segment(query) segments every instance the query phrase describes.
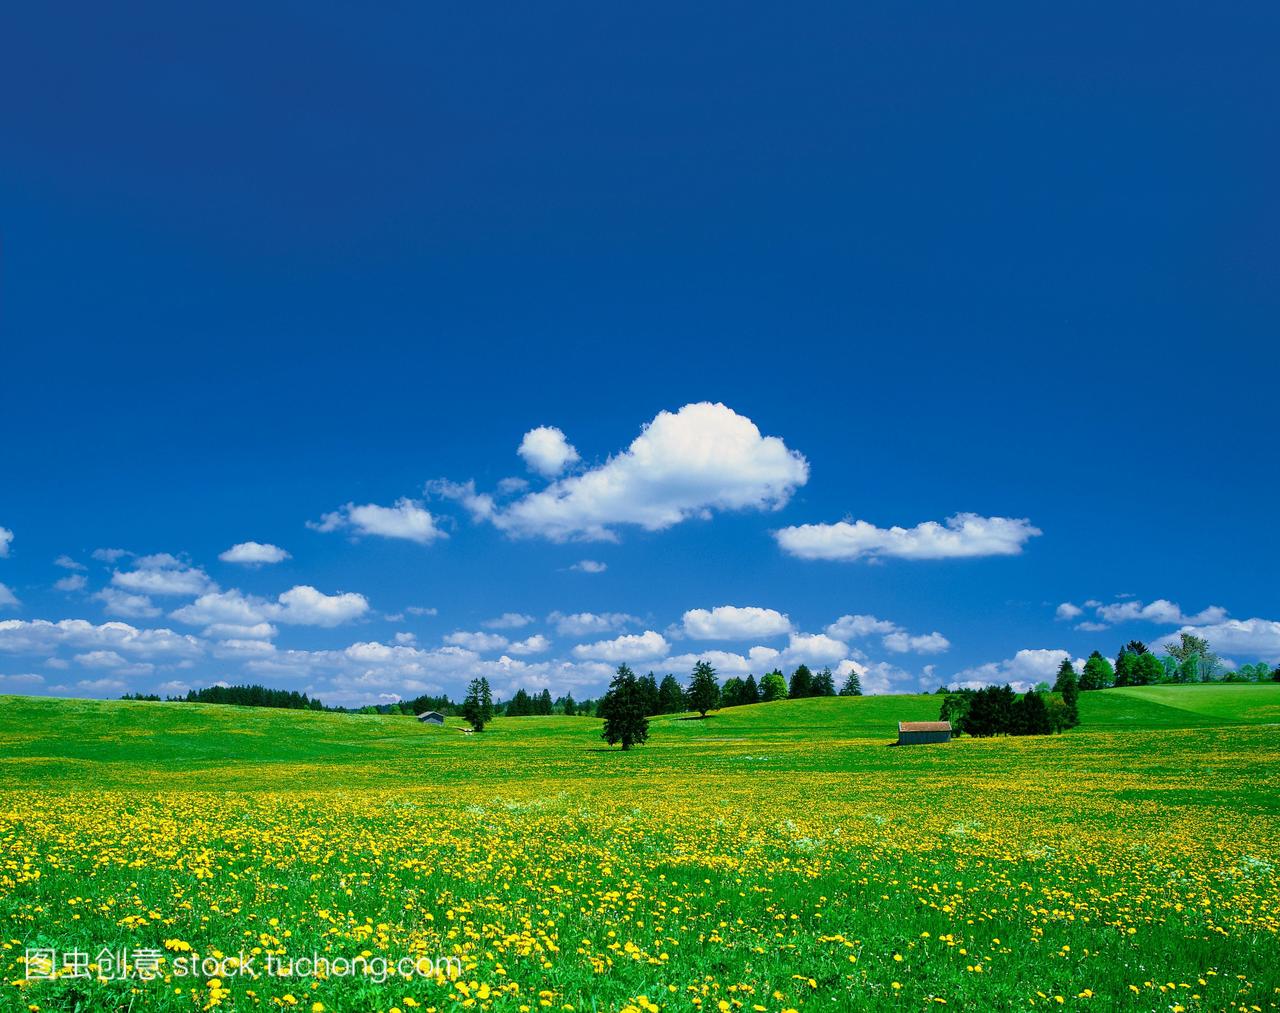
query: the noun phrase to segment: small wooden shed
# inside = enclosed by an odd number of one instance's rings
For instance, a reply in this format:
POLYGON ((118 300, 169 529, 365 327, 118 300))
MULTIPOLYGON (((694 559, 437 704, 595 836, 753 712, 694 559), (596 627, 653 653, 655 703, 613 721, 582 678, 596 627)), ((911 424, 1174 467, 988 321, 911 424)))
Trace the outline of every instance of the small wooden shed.
POLYGON ((446 722, 444 715, 435 711, 428 711, 418 715, 418 721, 422 723, 429 723, 437 725, 442 725, 446 722))
POLYGON ((949 742, 952 734, 952 727, 949 721, 935 721, 931 722, 898 722, 898 745, 937 743, 949 742))

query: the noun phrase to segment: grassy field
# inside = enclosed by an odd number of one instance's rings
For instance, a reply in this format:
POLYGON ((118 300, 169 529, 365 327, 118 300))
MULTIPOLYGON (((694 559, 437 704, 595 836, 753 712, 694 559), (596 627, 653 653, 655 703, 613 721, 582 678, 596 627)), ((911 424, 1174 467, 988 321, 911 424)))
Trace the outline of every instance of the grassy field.
POLYGON ((501 718, 479 737, 407 719, 149 703, 0 698, 0 1010, 210 1009, 727 1011, 1075 1008, 1101 1010, 1280 1009, 1280 686, 1227 685, 1113 690, 1081 697, 1082 726, 1066 735, 890 749, 896 720, 936 718, 936 697, 805 700, 728 710, 702 720, 655 718, 650 744, 627 754, 603 748, 594 719, 501 718), (132 954, 160 950, 160 977, 106 981, 66 973, 51 981, 25 981, 24 953, 33 947, 132 954), (311 957, 455 957, 459 963, 430 976, 267 976, 264 964, 311 957), (225 962, 216 974, 181 974, 191 955, 225 962))

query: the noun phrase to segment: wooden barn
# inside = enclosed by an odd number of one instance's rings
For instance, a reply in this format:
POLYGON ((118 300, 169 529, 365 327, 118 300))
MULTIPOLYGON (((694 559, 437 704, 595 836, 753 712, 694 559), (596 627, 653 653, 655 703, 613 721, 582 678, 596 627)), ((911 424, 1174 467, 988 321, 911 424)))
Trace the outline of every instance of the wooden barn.
POLYGON ((437 725, 442 725, 446 722, 444 715, 435 711, 429 711, 418 715, 418 721, 422 723, 429 723, 437 725))
POLYGON ((898 745, 937 743, 949 742, 952 734, 952 727, 949 721, 934 721, 930 722, 898 722, 898 745))

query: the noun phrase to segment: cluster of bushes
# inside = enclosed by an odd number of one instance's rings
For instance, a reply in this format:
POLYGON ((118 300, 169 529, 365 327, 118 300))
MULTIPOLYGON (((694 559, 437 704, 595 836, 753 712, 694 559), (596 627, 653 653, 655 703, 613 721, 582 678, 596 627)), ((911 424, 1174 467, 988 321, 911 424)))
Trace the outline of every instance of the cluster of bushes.
POLYGON ((1078 699, 1080 689, 1074 668, 1069 660, 1064 659, 1052 689, 1042 684, 1019 696, 1009 685, 950 691, 943 698, 939 720, 950 721, 954 731, 976 737, 987 737, 997 735, 1031 735, 1052 734, 1079 724, 1078 699))

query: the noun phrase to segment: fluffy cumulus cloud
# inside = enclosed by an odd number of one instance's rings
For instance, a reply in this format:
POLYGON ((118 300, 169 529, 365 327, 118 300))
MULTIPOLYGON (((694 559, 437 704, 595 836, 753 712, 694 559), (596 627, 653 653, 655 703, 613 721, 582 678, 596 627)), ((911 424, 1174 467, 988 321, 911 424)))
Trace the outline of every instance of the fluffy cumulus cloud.
POLYGON ((508 612, 486 621, 482 625, 490 629, 519 629, 531 624, 535 621, 533 616, 520 613, 508 612))
POLYGON ((599 574, 605 572, 608 568, 606 563, 589 559, 583 559, 571 566, 570 570, 590 574, 599 574))
POLYGON ((458 646, 479 653, 500 651, 508 646, 508 639, 498 634, 481 632, 457 631, 444 636, 444 640, 446 644, 458 646))
MULTIPOLYGON (((1252 618, 1247 620, 1226 620, 1203 625, 1187 625, 1177 632, 1189 632, 1208 641, 1211 649, 1216 653, 1235 656, 1243 660, 1259 659, 1273 665, 1280 664, 1280 621, 1252 618)), ((1158 644, 1162 646, 1178 639, 1176 634, 1161 638, 1158 644)))
POLYGON ((527 432, 523 438, 517 452, 531 470, 547 478, 559 475, 567 467, 581 459, 578 451, 569 443, 560 429, 547 426, 541 426, 527 432))
POLYGON ((905 632, 896 632, 883 637, 883 644, 886 649, 895 653, 908 653, 933 654, 946 652, 951 646, 949 640, 939 632, 935 631, 929 634, 917 635, 911 635, 905 632))
POLYGON ((10 547, 14 538, 14 534, 10 529, 0 526, 0 558, 5 558, 9 556, 10 551, 10 547))
POLYGON ((511 642, 506 649, 509 654, 524 656, 545 653, 551 647, 551 641, 542 634, 536 634, 519 641, 511 642))
POLYGON ((884 648, 894 653, 915 653, 926 654, 941 653, 950 649, 950 641, 937 631, 926 634, 913 635, 894 622, 865 614, 844 615, 827 627, 826 633, 837 638, 847 640, 876 635, 881 636, 884 648))
POLYGON ((12 591, 4 584, 0 582, 0 607, 17 607, 21 605, 20 601, 12 591))
POLYGON ((135 658, 176 660, 200 657, 204 652, 204 645, 198 638, 166 629, 140 629, 126 623, 112 621, 97 625, 85 620, 70 619, 56 622, 45 620, 16 620, 0 621, 0 651, 24 654, 50 654, 63 647, 83 652, 107 650, 135 658))
POLYGON ((945 523, 930 521, 908 528, 899 527, 881 528, 862 520, 829 524, 808 524, 783 528, 773 533, 784 552, 801 559, 847 561, 888 557, 910 560, 928 560, 1019 555, 1028 539, 1043 533, 1026 519, 981 516, 973 513, 959 513, 946 519, 945 523))
POLYGON ((616 638, 575 646, 572 651, 574 658, 616 663, 656 659, 667 656, 669 645, 665 637, 654 631, 650 630, 640 634, 623 635, 616 638))
POLYGON ((635 616, 624 613, 596 613, 584 612, 568 614, 553 611, 548 617, 548 622, 552 624, 559 635, 571 637, 579 637, 614 631, 641 624, 642 620, 635 616))
POLYGON ((112 564, 132 554, 129 550, 118 548, 97 548, 91 554, 92 558, 101 562, 112 564))
POLYGON ((83 574, 75 573, 62 578, 55 582, 54 587, 56 590, 64 592, 74 592, 83 590, 87 584, 87 579, 83 574))
POLYGON ((690 518, 708 518, 717 510, 776 509, 787 503, 795 489, 807 481, 809 466, 801 454, 787 448, 780 438, 763 436, 755 424, 722 404, 688 404, 675 413, 662 411, 625 450, 598 467, 557 481, 545 489, 524 496, 490 514, 494 525, 514 536, 554 539, 616 540, 618 527, 633 525, 651 531, 663 530, 690 518))
MULTIPOLYGON (((1021 693, 1043 681, 1052 683, 1063 660, 1071 657, 1067 651, 1058 649, 1025 649, 1017 652, 1013 658, 964 669, 954 675, 949 685, 955 688, 979 688, 989 685, 1009 684, 1021 693)), ((1078 673, 1083 667, 1084 659, 1073 659, 1078 673)))
POLYGON ((103 611, 108 615, 126 618, 151 618, 161 614, 161 609, 154 604, 149 596, 134 594, 111 587, 107 587, 91 596, 103 604, 103 611))
POLYGON ((685 612, 682 618, 684 635, 694 640, 725 640, 766 638, 790 633, 793 627, 788 617, 772 609, 753 606, 738 607, 725 605, 709 609, 694 609, 685 612))
POLYGON ((308 522, 308 527, 325 533, 347 528, 356 534, 406 540, 425 545, 449 536, 438 525, 434 516, 420 502, 402 497, 391 508, 375 504, 356 505, 350 502, 338 510, 323 515, 319 522, 308 522))
POLYGON ((1059 620, 1071 620, 1077 618, 1083 614, 1083 609, 1076 605, 1070 602, 1063 602, 1056 607, 1055 614, 1055 618, 1059 620))
POLYGON ((368 600, 362 595, 352 592, 327 595, 308 585, 298 585, 279 595, 274 602, 233 589, 203 595, 190 604, 174 611, 171 617, 189 625, 255 627, 271 622, 306 626, 333 627, 363 617, 369 610, 368 600))
POLYGON ((216 585, 201 568, 194 567, 167 553, 137 557, 130 570, 115 570, 110 581, 113 585, 126 591, 146 595, 173 596, 196 596, 214 589, 216 585))
POLYGON ((1179 625, 1199 625, 1219 623, 1227 617, 1227 611, 1219 606, 1210 606, 1193 615, 1185 614, 1178 604, 1164 599, 1158 599, 1147 604, 1135 599, 1095 606, 1097 620, 1080 626, 1091 630, 1104 629, 1108 626, 1125 622, 1142 621, 1158 624, 1179 625))
POLYGON ((719 650, 713 650, 697 653, 687 653, 669 657, 663 661, 662 667, 674 673, 681 674, 691 671, 696 664, 704 661, 712 665, 719 677, 740 676, 752 673, 759 673, 763 670, 754 665, 752 659, 736 653, 719 650))
POLYGON ((254 566, 278 563, 290 558, 290 554, 278 546, 251 541, 235 544, 217 557, 224 562, 254 566))
POLYGON ((65 554, 61 554, 54 561, 54 565, 64 569, 73 570, 85 570, 86 568, 83 564, 77 561, 65 554))

